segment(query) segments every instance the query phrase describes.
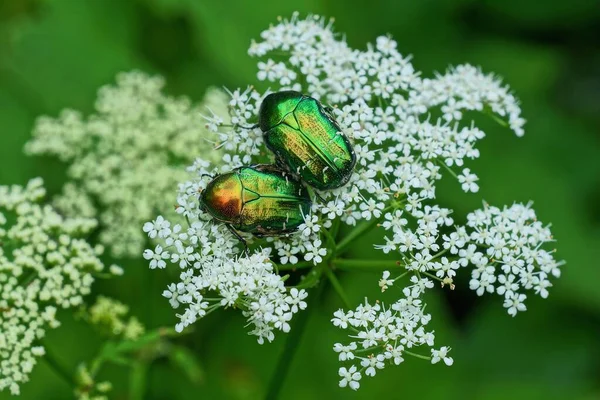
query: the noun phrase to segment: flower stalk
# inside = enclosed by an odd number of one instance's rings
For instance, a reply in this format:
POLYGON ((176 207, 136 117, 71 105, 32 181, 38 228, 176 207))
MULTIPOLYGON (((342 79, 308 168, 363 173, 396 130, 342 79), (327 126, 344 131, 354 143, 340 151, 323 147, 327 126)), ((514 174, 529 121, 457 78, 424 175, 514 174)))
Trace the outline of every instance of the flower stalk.
POLYGON ((333 268, 346 271, 359 271, 380 272, 384 270, 393 270, 401 267, 400 261, 388 260, 380 260, 358 259, 353 259, 337 258, 330 261, 333 268))
POLYGON ((276 400, 278 399, 287 377, 292 363, 306 329, 312 310, 317 306, 326 286, 326 280, 321 279, 318 285, 311 294, 308 310, 300 314, 295 320, 293 328, 287 338, 284 347, 269 384, 265 398, 267 400, 276 400))

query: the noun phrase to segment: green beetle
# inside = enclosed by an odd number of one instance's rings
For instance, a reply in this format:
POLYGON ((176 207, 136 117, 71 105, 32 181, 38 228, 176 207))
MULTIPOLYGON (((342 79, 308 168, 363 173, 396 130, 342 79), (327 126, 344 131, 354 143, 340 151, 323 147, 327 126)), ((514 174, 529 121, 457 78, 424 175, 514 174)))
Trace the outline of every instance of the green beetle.
POLYGON ((310 213, 311 199, 306 187, 273 165, 256 165, 254 166, 244 166, 214 177, 200 195, 200 208, 215 218, 224 223, 241 241, 246 243, 236 231, 247 232, 259 237, 266 236, 277 236, 295 231, 304 220, 303 215, 310 213))
POLYGON ((263 132, 266 146, 275 153, 278 164, 285 166, 289 171, 299 176, 302 181, 319 190, 333 189, 344 185, 351 177, 356 161, 356 157, 350 141, 343 133, 328 109, 322 106, 320 102, 313 98, 294 91, 281 91, 267 95, 260 106, 258 125, 263 132))

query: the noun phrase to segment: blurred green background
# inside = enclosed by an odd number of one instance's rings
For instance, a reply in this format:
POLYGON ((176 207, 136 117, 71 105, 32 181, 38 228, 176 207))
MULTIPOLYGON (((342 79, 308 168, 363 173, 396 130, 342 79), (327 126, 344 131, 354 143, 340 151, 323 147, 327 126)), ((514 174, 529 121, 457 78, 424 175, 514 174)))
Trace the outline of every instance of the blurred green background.
MULTIPOLYGON (((414 66, 428 76, 451 65, 470 62, 504 77, 521 101, 526 120, 526 137, 519 139, 489 119, 477 120, 488 135, 480 144, 482 158, 468 165, 480 175, 481 189, 475 196, 461 193, 457 183, 447 178, 439 188, 440 203, 455 209, 459 221, 484 199, 495 206, 533 199, 540 221, 552 222, 559 256, 568 261, 548 300, 528 299, 528 312, 511 319, 504 311, 499 297, 476 298, 467 288, 467 279, 452 293, 438 291, 428 297, 438 342, 452 346, 455 365, 450 369, 409 358, 402 367, 389 367, 373 379, 363 378, 359 392, 337 389, 337 358, 330 347, 345 337, 328 323, 332 312, 342 305, 334 293, 327 293, 312 316, 283 390, 283 399, 331 398, 356 399, 386 398, 455 399, 600 399, 600 8, 597 1, 475 0, 368 1, 320 0, 295 1, 113 0, 0 0, 0 184, 24 183, 31 177, 43 175, 51 194, 58 192, 64 180, 64 166, 52 159, 28 158, 21 152, 38 114, 56 115, 64 106, 91 112, 97 88, 113 81, 116 72, 138 69, 166 76, 169 92, 199 100, 208 86, 236 87, 259 83, 255 80, 255 62, 246 55, 248 43, 279 16, 288 16, 295 10, 335 17, 337 31, 345 33, 350 45, 361 48, 381 34, 390 33, 398 40, 401 53, 414 55, 414 66)), ((280 336, 274 343, 260 346, 245 333, 239 312, 212 314, 177 342, 192 349, 203 370, 194 383, 183 372, 161 358, 150 367, 146 399, 253 399, 262 397, 286 338, 280 336)), ((172 310, 159 293, 170 279, 167 273, 150 272, 140 260, 119 260, 128 269, 125 277, 96 285, 97 293, 109 294, 127 303, 149 328, 175 323, 172 310)), ((102 340, 89 326, 65 313, 62 328, 50 332, 46 344, 59 361, 73 370, 78 362, 92 358, 102 340)), ((72 389, 42 361, 22 389, 24 399, 69 399, 72 389)), ((377 275, 365 274, 340 276, 354 302, 377 292, 377 275)), ((127 399, 129 368, 116 367, 104 370, 100 378, 114 382, 113 399, 127 399)), ((378 255, 365 249, 359 257, 378 255)), ((364 238, 367 249, 373 238, 364 238)))

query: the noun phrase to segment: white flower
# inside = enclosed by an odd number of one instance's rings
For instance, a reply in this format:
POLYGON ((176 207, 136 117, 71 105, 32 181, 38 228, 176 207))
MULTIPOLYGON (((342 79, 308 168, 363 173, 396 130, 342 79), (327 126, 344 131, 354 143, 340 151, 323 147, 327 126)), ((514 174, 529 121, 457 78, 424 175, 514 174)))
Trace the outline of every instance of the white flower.
POLYGON ((305 236, 310 236, 317 233, 321 228, 317 221, 318 221, 318 217, 314 215, 308 215, 304 217, 304 222, 297 229, 305 236))
POLYGON ((166 267, 166 263, 165 259, 168 259, 170 256, 169 252, 163 250, 163 248, 159 245, 157 245, 154 251, 148 249, 144 251, 143 256, 146 260, 150 260, 150 265, 149 263, 151 269, 157 268, 162 269, 166 267))
POLYGON ((304 258, 307 262, 312 260, 315 265, 316 265, 322 262, 322 257, 327 255, 327 249, 321 247, 322 242, 319 238, 313 242, 309 242, 305 245, 306 251, 304 258))
POLYGON ((508 314, 514 317, 519 312, 526 311, 526 307, 524 302, 526 298, 525 294, 512 293, 514 294, 507 295, 504 302, 504 306, 507 310, 508 314))
POLYGON ((113 275, 118 276, 122 276, 124 273, 124 271, 122 267, 112 264, 109 268, 109 272, 113 275))
POLYGON ((296 288, 292 288, 290 291, 289 296, 284 299, 289 305, 290 303, 291 311, 294 313, 298 312, 298 310, 303 310, 307 308, 307 304, 304 300, 308 295, 306 291, 302 289, 301 291, 296 288))
POLYGON ((471 173, 469 168, 465 168, 462 172, 462 174, 458 175, 458 179, 461 184, 463 191, 476 193, 479 189, 479 186, 475 183, 478 179, 477 175, 471 173))
POLYGON ((399 365, 405 360, 402 356, 403 347, 401 346, 393 347, 392 345, 388 345, 386 348, 386 352, 384 354, 386 359, 392 359, 395 365, 399 365))
POLYGON ((351 389, 356 390, 361 386, 359 382, 362 377, 359 371, 358 373, 356 366, 352 365, 349 370, 344 367, 341 367, 338 372, 340 377, 343 378, 339 382, 339 387, 345 387, 349 386, 351 389))
POLYGON ((155 221, 145 223, 143 227, 143 231, 147 233, 149 237, 153 239, 157 237, 162 238, 166 237, 171 233, 170 229, 170 222, 165 220, 162 216, 158 216, 155 221))
POLYGON ((169 299, 169 302, 172 307, 175 308, 179 307, 179 303, 178 299, 180 295, 185 293, 185 285, 181 282, 177 284, 171 283, 173 284, 168 285, 167 289, 163 291, 162 296, 169 299))
POLYGON ((391 275, 389 271, 384 271, 382 277, 379 282, 379 286, 380 286, 382 292, 386 291, 389 287, 393 285, 394 281, 393 279, 389 279, 390 275, 391 275))
POLYGON ((279 248, 278 253, 280 257, 280 262, 283 264, 296 264, 298 261, 298 257, 295 255, 301 250, 297 247, 293 247, 289 244, 285 244, 284 246, 279 248))
POLYGON ((334 318, 331 320, 334 326, 339 327, 345 330, 348 326, 349 318, 353 317, 352 316, 352 312, 351 314, 346 314, 341 308, 334 313, 334 318))
POLYGON ((355 356, 353 352, 357 349, 357 346, 355 342, 352 342, 348 345, 343 345, 339 343, 336 343, 333 348, 335 352, 339 353, 339 361, 345 361, 354 359, 355 356))
POLYGON ((449 347, 444 346, 437 350, 432 349, 431 352, 432 357, 431 359, 431 363, 434 364, 438 363, 439 361, 443 360, 444 362, 447 366, 451 366, 453 364, 453 360, 452 358, 447 356, 448 352, 451 351, 449 347))

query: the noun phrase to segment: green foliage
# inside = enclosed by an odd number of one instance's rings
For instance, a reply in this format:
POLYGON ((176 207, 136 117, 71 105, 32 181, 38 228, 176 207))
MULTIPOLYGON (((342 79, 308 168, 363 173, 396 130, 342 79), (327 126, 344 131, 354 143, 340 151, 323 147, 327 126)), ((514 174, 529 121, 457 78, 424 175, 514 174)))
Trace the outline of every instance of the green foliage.
MULTIPOLYGON (((441 181, 440 196, 460 220, 484 199, 494 205, 533 199, 539 219, 552 222, 560 257, 568 262, 548 301, 528 302, 529 311, 513 319, 507 316, 496 300, 478 298, 465 288, 469 282, 459 282, 457 290, 429 299, 437 334, 453 347, 455 366, 440 369, 412 359, 401 367, 386 369, 376 381, 365 381, 358 394, 337 390, 337 356, 329 349, 343 337, 328 323, 332 312, 343 305, 333 291, 328 291, 312 313, 283 391, 285 399, 328 398, 369 399, 380 396, 427 399, 450 398, 507 399, 591 399, 600 396, 599 376, 600 267, 600 162, 600 119, 596 112, 600 94, 586 89, 590 83, 598 86, 600 9, 589 0, 541 2, 532 0, 490 1, 370 1, 312 0, 305 2, 264 1, 122 0, 5 0, 0 5, 0 184, 23 183, 35 176, 43 176, 50 190, 56 192, 64 180, 64 167, 51 160, 26 157, 21 151, 39 114, 55 115, 64 107, 90 111, 97 87, 112 81, 117 72, 138 69, 164 75, 172 92, 200 99, 207 86, 264 86, 255 79, 255 62, 246 55, 249 42, 280 15, 311 12, 335 17, 338 32, 346 32, 351 45, 361 47, 380 34, 390 33, 398 40, 401 53, 413 53, 416 67, 429 73, 443 70, 450 64, 468 61, 503 76, 523 102, 526 136, 519 140, 491 120, 481 122, 487 136, 480 146, 483 157, 474 162, 482 187, 477 195, 464 195, 453 180, 441 181)), ((100 379, 113 381, 115 398, 178 399, 216 398, 253 399, 263 396, 285 340, 261 347, 240 328, 245 321, 233 313, 220 313, 204 319, 191 334, 178 338, 168 358, 157 357, 149 367, 113 365, 103 369, 100 379)), ((149 273, 146 264, 134 260, 120 263, 127 269, 124 277, 96 285, 96 290, 126 303, 149 330, 174 324, 169 306, 160 297, 170 273, 149 273)), ((81 361, 95 358, 103 342, 84 322, 63 316, 63 328, 49 333, 45 343, 63 366, 73 371, 81 361)), ((72 389, 43 361, 22 389, 24 399, 68 399, 72 389)), ((351 294, 376 292, 372 275, 340 275, 351 302, 361 301, 351 294)), ((362 246, 356 257, 381 256, 362 246)))

